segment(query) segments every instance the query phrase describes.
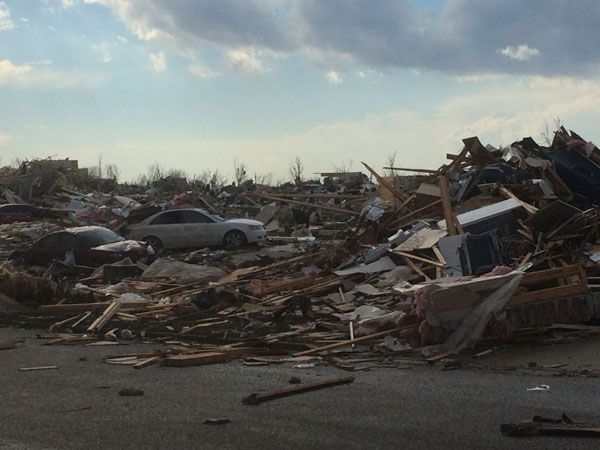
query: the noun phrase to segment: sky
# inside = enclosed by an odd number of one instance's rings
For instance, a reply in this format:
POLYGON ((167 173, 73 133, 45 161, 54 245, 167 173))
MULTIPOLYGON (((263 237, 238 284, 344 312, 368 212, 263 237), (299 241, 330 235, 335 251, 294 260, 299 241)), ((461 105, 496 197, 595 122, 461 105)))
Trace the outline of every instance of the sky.
POLYGON ((274 181, 289 180, 288 168, 296 156, 303 161, 306 177, 342 166, 361 171, 363 160, 379 171, 395 151, 397 167, 435 168, 444 163, 446 153, 460 152, 463 138, 475 135, 494 146, 507 145, 528 135, 539 140, 546 123, 551 129, 557 118, 588 140, 597 141, 600 115, 600 48, 597 41, 598 0, 505 0, 501 2, 465 0, 0 0, 0 166, 18 159, 53 157, 79 159, 81 167, 111 163, 118 165, 122 180, 132 179, 156 163, 167 169, 180 169, 191 175, 214 169, 232 179, 235 160, 246 165, 251 176, 272 175, 274 181))

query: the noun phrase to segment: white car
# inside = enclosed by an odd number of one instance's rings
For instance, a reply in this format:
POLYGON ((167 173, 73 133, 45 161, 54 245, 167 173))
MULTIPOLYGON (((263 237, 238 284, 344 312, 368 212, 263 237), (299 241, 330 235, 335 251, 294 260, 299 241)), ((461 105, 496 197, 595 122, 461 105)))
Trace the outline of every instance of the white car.
POLYGON ((154 250, 213 246, 240 246, 261 241, 266 238, 267 232, 263 224, 259 221, 246 219, 234 219, 226 220, 201 209, 175 209, 159 212, 149 217, 137 224, 130 226, 126 236, 130 239, 144 241, 152 246, 154 250))

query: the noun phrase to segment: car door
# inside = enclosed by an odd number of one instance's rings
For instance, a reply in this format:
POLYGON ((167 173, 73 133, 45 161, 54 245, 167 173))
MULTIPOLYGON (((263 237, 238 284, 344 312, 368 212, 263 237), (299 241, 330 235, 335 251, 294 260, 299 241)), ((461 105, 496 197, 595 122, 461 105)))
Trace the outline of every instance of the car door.
POLYGON ((190 238, 184 231, 182 211, 178 210, 168 210, 156 217, 146 228, 145 234, 155 236, 159 238, 165 248, 184 248, 190 246, 190 238))
POLYGON ((189 247, 198 247, 215 245, 214 226, 214 221, 199 211, 194 211, 186 210, 182 212, 183 216, 184 228, 190 242, 189 247))

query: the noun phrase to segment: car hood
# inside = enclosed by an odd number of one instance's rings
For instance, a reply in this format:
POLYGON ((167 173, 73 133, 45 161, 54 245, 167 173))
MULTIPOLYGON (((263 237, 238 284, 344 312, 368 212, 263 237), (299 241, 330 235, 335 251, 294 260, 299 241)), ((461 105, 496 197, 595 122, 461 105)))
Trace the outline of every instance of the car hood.
POLYGON ((239 218, 237 219, 230 219, 225 222, 225 223, 232 224, 255 225, 254 226, 258 225, 263 226, 265 225, 261 222, 256 220, 239 218))

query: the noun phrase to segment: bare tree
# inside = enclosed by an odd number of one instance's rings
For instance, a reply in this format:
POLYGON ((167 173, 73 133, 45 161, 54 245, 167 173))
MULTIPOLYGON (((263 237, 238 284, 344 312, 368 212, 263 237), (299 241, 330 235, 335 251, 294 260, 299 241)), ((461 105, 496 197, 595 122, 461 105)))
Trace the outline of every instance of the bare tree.
POLYGON ((255 174, 255 183, 258 185, 272 185, 273 175, 270 171, 269 173, 259 174, 255 174))
MULTIPOLYGON (((397 155, 397 150, 394 151, 390 153, 389 153, 386 159, 386 166, 391 168, 395 167, 397 155)), ((386 171, 386 175, 389 176, 393 177, 395 175, 395 171, 393 169, 389 169, 386 171)))
POLYGON ((105 174, 106 178, 112 179, 116 182, 118 183, 119 181, 120 176, 121 172, 120 169, 117 164, 111 163, 105 165, 105 174))
POLYGON ((220 190, 224 185, 226 181, 225 177, 220 173, 218 169, 212 173, 208 183, 211 190, 214 191, 220 190))
POLYGON ((339 165, 335 164, 333 164, 334 171, 338 173, 349 173, 353 163, 354 162, 350 159, 346 160, 342 159, 339 165))
POLYGON ((241 185, 248 179, 247 174, 247 168, 245 164, 246 163, 240 162, 235 158, 234 159, 234 180, 237 186, 241 185))
POLYGON ((293 183, 299 186, 303 183, 303 175, 304 167, 302 161, 300 157, 296 156, 293 162, 290 164, 289 171, 290 176, 293 183))
POLYGON ((166 172, 166 176, 174 178, 188 178, 187 174, 184 170, 180 169, 170 169, 166 172))
POLYGON ((547 120, 545 120, 542 128, 540 132, 540 136, 543 144, 547 146, 551 145, 555 134, 563 125, 562 121, 558 115, 554 119, 554 129, 551 131, 547 120))
POLYGON ((151 184, 162 179, 165 175, 165 171, 164 167, 157 162, 148 166, 147 175, 147 184, 151 184))

